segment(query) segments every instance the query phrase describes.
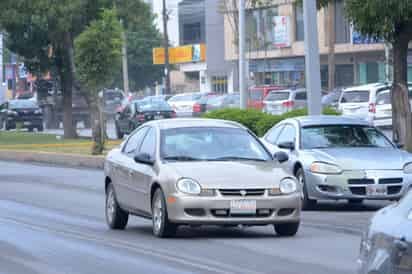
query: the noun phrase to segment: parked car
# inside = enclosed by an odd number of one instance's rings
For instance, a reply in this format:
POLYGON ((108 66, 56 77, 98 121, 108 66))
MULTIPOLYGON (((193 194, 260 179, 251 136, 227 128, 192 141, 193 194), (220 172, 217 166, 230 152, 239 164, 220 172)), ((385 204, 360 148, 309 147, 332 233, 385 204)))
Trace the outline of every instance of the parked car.
POLYGON ((248 108, 252 108, 262 110, 263 106, 263 101, 267 96, 267 95, 273 91, 285 89, 283 87, 277 86, 255 86, 257 87, 252 87, 249 91, 249 97, 248 102, 247 104, 248 108))
POLYGON ((116 115, 115 120, 115 125, 117 136, 120 140, 124 135, 129 134, 135 129, 144 123, 148 121, 161 119, 174 118, 176 117, 176 114, 170 106, 165 101, 159 100, 138 100, 131 103, 121 112, 116 115))
POLYGON ((202 94, 200 93, 185 93, 183 94, 179 94, 174 96, 168 100, 168 102, 172 108, 173 108, 176 113, 178 117, 191 117, 193 116, 195 104, 202 98, 202 94))
POLYGON ((6 130, 14 129, 20 126, 27 129, 32 132, 35 128, 39 131, 43 131, 43 114, 41 109, 34 100, 24 99, 20 99, 18 100, 11 100, 4 103, 0 106, 0 126, 6 130))
POLYGON ((179 225, 274 225, 275 232, 282 236, 292 236, 297 233, 300 221, 301 194, 297 180, 289 173, 285 171, 281 163, 287 161, 286 153, 276 153, 276 160, 249 130, 234 122, 204 119, 175 119, 168 121, 152 121, 135 130, 121 146, 108 154, 105 164, 106 218, 109 227, 115 229, 124 229, 127 224, 129 214, 151 218, 153 223, 153 234, 159 237, 174 236, 179 225))
POLYGON ((315 205, 318 200, 326 199, 337 200, 345 199, 352 203, 360 203, 366 199, 377 200, 397 200, 401 198, 412 184, 412 155, 398 148, 382 133, 374 127, 369 125, 367 121, 339 116, 310 116, 284 120, 268 131, 262 140, 272 153, 283 151, 288 153, 290 160, 288 164, 289 171, 294 173, 303 186, 303 207, 309 208, 315 205))
POLYGON ((168 101, 171 97, 172 99, 173 95, 169 95, 170 94, 166 95, 158 95, 148 96, 144 98, 146 99, 150 99, 159 100, 168 101))
POLYGON ((382 273, 395 274, 408 274, 412 273, 412 191, 409 191, 409 194, 402 199, 399 203, 393 204, 377 212, 371 220, 368 229, 363 235, 361 242, 359 259, 358 260, 358 274, 382 273))
POLYGON ((219 96, 216 97, 211 99, 207 102, 206 111, 208 112, 220 109, 229 108, 239 108, 240 106, 240 94, 238 93, 230 93, 232 94, 227 94, 219 96))
POLYGON ((339 89, 339 88, 323 95, 322 98, 322 104, 323 108, 324 108, 328 107, 333 109, 338 110, 339 102, 342 93, 342 89, 339 89))
POLYGON ((371 122, 369 114, 376 112, 376 97, 379 92, 387 90, 391 87, 387 84, 375 83, 376 84, 371 84, 348 88, 343 90, 339 102, 339 110, 343 115, 348 116, 352 116, 367 120, 371 122))
POLYGON ((279 115, 283 114, 292 110, 305 108, 307 105, 307 93, 305 89, 298 89, 294 90, 285 90, 273 91, 264 99, 263 103, 264 107, 263 108, 263 112, 275 115, 279 115))

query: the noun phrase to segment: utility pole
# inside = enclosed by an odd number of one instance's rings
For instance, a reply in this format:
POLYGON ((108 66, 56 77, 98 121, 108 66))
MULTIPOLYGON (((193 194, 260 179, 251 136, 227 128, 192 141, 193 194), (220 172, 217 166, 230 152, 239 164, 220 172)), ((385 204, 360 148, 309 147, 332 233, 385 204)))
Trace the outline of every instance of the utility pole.
POLYGON ((310 0, 303 0, 304 21, 305 45, 305 57, 306 79, 306 86, 308 93, 308 109, 309 115, 320 115, 322 111, 321 102, 321 85, 320 72, 319 49, 318 35, 317 24, 317 10, 316 1, 310 0))
POLYGON ((239 0, 239 56, 239 78, 240 100, 240 109, 247 109, 247 96, 246 76, 245 57, 245 0, 239 0))
POLYGON ((336 85, 335 80, 335 1, 330 1, 328 5, 328 60, 328 88, 330 92, 334 89, 336 85))
POLYGON ((165 62, 164 71, 165 81, 164 94, 171 94, 170 79, 170 75, 169 54, 169 48, 168 27, 168 19, 169 21, 168 14, 166 4, 166 0, 163 0, 163 11, 162 9, 163 25, 164 44, 165 56, 165 62))
MULTIPOLYGON (((127 97, 129 93, 130 92, 129 81, 128 66, 127 45, 127 41, 126 32, 124 28, 123 28, 122 33, 122 60, 123 80, 123 88, 126 95, 127 97)), ((123 27, 123 19, 120 19, 120 22, 123 27)))

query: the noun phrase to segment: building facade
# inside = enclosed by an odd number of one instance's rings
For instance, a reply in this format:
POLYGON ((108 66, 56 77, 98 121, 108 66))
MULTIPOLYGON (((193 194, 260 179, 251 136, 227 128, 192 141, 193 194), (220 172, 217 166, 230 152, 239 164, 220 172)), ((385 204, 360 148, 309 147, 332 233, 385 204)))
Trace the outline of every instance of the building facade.
MULTIPOLYGON (((273 5, 255 8, 248 7, 246 13, 246 39, 248 64, 250 84, 259 85, 279 85, 286 86, 297 85, 304 86, 305 80, 304 25, 302 8, 296 4, 296 0, 272 0, 273 5)), ((335 0, 335 49, 336 69, 335 78, 336 86, 347 86, 374 82, 385 81, 386 77, 385 70, 385 47, 382 41, 376 41, 363 37, 353 29, 344 12, 344 0, 335 0)), ((238 60, 236 32, 237 14, 236 9, 232 5, 234 0, 225 0, 226 11, 224 18, 225 40, 225 57, 229 62, 238 60)), ((318 13, 318 26, 321 68, 322 87, 326 89, 328 81, 328 56, 327 9, 320 9, 318 13)))

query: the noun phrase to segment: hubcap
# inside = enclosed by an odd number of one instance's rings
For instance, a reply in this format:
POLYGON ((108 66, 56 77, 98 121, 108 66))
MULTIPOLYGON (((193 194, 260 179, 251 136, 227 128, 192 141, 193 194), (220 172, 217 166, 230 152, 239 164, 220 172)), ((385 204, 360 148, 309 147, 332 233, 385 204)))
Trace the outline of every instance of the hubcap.
POLYGON ((115 211, 115 199, 114 194, 112 190, 110 190, 108 195, 107 204, 107 216, 109 223, 112 223, 114 217, 115 211))
POLYGON ((160 231, 163 219, 162 203, 160 197, 158 196, 155 201, 153 207, 153 223, 155 232, 159 232, 160 231))

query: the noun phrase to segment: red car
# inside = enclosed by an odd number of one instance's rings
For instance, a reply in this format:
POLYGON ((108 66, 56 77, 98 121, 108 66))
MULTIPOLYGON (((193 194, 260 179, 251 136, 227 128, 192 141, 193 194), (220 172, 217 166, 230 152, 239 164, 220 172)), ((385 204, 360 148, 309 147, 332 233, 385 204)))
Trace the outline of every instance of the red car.
POLYGON ((261 110, 263 107, 263 101, 266 96, 272 91, 280 90, 284 89, 284 87, 278 86, 257 86, 250 88, 249 92, 248 107, 248 108, 252 108, 261 110))

